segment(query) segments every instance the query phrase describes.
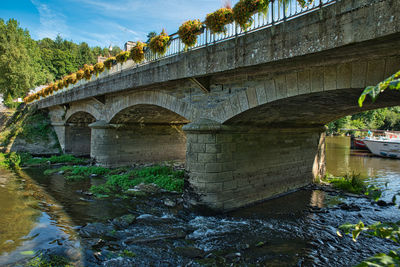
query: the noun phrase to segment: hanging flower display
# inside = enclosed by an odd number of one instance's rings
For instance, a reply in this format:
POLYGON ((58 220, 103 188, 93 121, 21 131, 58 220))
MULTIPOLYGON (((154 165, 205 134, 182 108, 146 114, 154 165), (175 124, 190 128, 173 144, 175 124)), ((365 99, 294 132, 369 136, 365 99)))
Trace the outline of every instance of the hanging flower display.
POLYGON ((195 45, 196 44, 198 35, 200 34, 203 27, 203 23, 199 20, 195 20, 189 20, 183 23, 179 28, 178 33, 181 40, 185 45, 187 47, 191 47, 195 45))
POLYGON ((76 84, 78 80, 77 81, 77 77, 76 73, 73 73, 71 74, 67 76, 66 77, 69 85, 70 84, 76 84))
POLYGON ((207 14, 205 22, 207 28, 213 33, 224 33, 226 32, 226 28, 225 26, 233 22, 234 21, 233 16, 233 10, 230 8, 221 8, 214 12, 209 14, 207 14))
POLYGON ((79 70, 76 72, 76 76, 77 80, 80 80, 84 78, 84 72, 81 68, 81 70, 79 70))
POLYGON ((119 63, 123 63, 127 61, 130 55, 130 52, 128 51, 123 51, 119 53, 116 57, 116 61, 119 63))
POLYGON ((138 41, 135 46, 131 49, 130 54, 130 56, 135 63, 140 63, 145 59, 144 52, 144 47, 146 47, 146 44, 142 42, 138 41))
POLYGON ((85 64, 83 68, 84 74, 84 76, 86 80, 90 80, 92 75, 94 71, 94 67, 91 65, 89 65, 85 64))
POLYGON ((169 45, 170 37, 165 33, 164 28, 161 33, 150 40, 149 47, 151 51, 155 53, 160 55, 164 55, 166 52, 169 45))
POLYGON ((116 65, 116 58, 114 57, 110 57, 108 58, 104 61, 104 63, 105 67, 109 70, 115 63, 116 65))
POLYGON ((233 17, 235 22, 238 23, 243 30, 247 30, 251 25, 253 21, 252 17, 256 12, 260 12, 265 13, 267 12, 270 1, 271 0, 241 0, 234 6, 233 11, 233 17))
POLYGON ((105 66, 103 62, 99 62, 95 64, 94 67, 94 72, 96 75, 97 76, 105 70, 105 66))

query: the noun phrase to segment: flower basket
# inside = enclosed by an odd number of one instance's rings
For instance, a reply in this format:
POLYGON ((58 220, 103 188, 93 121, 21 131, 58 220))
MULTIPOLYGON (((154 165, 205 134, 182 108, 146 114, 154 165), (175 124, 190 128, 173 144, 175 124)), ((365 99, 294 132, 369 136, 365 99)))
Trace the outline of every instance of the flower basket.
POLYGON ((235 22, 238 23, 243 30, 247 30, 251 25, 253 21, 253 20, 252 16, 257 12, 261 12, 265 14, 268 10, 268 8, 270 1, 268 0, 241 0, 234 6, 233 11, 233 17, 235 22))
POLYGON ((116 57, 116 61, 119 63, 123 63, 127 61, 130 56, 130 52, 128 51, 122 51, 124 52, 120 52, 116 57))
POLYGON ((116 65, 116 58, 114 57, 110 57, 108 58, 104 61, 104 63, 105 67, 109 70, 115 63, 116 65))
POLYGON ((84 72, 81 68, 81 70, 79 70, 76 72, 76 76, 77 80, 80 80, 84 78, 84 72))
POLYGON ((64 88, 67 88, 69 85, 68 78, 67 77, 63 77, 63 81, 62 79, 64 86, 64 88))
POLYGON ((91 65, 89 65, 85 64, 83 68, 84 74, 84 76, 86 80, 90 80, 92 75, 94 71, 94 67, 91 65))
POLYGON ((76 84, 78 80, 77 79, 76 73, 73 73, 69 75, 68 74, 67 79, 69 84, 76 84))
POLYGON ((154 37, 150 40, 149 47, 151 51, 155 53, 160 55, 164 55, 166 52, 169 45, 170 37, 166 34, 164 30, 163 30, 160 35, 154 37))
POLYGON ((205 22, 207 28, 213 33, 224 33, 226 32, 226 28, 225 26, 233 22, 234 21, 233 14, 233 10, 230 8, 221 8, 214 12, 209 14, 207 14, 205 22))
POLYGON ((58 82, 57 80, 58 89, 60 90, 64 88, 65 86, 64 85, 64 81, 63 80, 59 80, 58 82))
POLYGON ((181 40, 185 45, 187 47, 185 48, 192 47, 196 44, 198 35, 200 34, 203 27, 203 22, 202 24, 200 20, 189 20, 185 22, 179 27, 178 33, 181 40))
POLYGON ((94 67, 94 72, 96 75, 96 77, 105 70, 105 66, 103 62, 99 62, 95 64, 94 67))
POLYGON ((144 47, 146 47, 146 44, 142 42, 138 41, 135 46, 131 49, 130 54, 130 55, 132 59, 135 63, 141 63, 145 58, 144 51, 144 47))

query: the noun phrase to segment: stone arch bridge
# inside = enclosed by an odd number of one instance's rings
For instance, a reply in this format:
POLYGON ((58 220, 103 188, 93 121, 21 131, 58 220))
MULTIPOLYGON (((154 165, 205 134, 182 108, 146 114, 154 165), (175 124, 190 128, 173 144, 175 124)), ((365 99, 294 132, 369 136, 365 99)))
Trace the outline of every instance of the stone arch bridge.
POLYGON ((332 120, 361 111, 400 104, 399 92, 385 92, 375 103, 367 102, 361 110, 357 105, 358 96, 366 86, 376 84, 400 69, 400 2, 396 0, 343 0, 295 19, 235 38, 137 67, 123 70, 37 102, 39 108, 48 110, 63 150, 67 153, 92 156, 99 164, 110 166, 124 165, 136 162, 153 162, 175 160, 185 161, 188 174, 186 185, 187 204, 205 206, 217 210, 233 209, 284 193, 310 183, 314 177, 324 174, 324 125, 332 120))

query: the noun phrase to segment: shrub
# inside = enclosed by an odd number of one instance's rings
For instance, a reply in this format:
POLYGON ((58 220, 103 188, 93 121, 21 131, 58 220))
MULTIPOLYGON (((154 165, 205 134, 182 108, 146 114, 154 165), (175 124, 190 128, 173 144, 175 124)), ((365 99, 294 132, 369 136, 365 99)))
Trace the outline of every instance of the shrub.
POLYGON ((208 14, 207 14, 205 22, 207 28, 209 28, 212 33, 224 33, 226 32, 226 28, 225 26, 233 22, 233 10, 230 8, 222 8, 212 13, 208 14))
POLYGON ((253 21, 252 16, 257 12, 261 12, 266 13, 267 9, 268 11, 268 6, 270 2, 270 0, 241 0, 234 6, 233 11, 233 16, 234 20, 238 23, 243 30, 247 30, 251 25, 253 21))
POLYGON ((144 52, 144 47, 145 47, 148 45, 142 42, 138 41, 135 46, 131 49, 130 54, 130 55, 132 59, 135 63, 140 63, 145 59, 144 52))
POLYGON ((201 32, 203 25, 200 21, 201 20, 189 20, 185 22, 179 27, 178 33, 181 40, 185 45, 187 47, 191 47, 195 45, 197 41, 197 37, 201 32))
POLYGON ((116 57, 116 61, 119 63, 123 63, 127 61, 130 56, 130 52, 128 51, 123 51, 119 53, 116 57))
POLYGON ((165 30, 161 30, 163 31, 158 35, 154 37, 150 40, 149 47, 151 51, 157 54, 164 55, 166 52, 169 45, 170 38, 165 32, 165 30))
POLYGON ((95 64, 94 67, 94 71, 96 75, 97 76, 105 70, 105 66, 103 62, 99 62, 95 64))
POLYGON ((110 57, 108 58, 104 61, 104 63, 105 67, 109 70, 115 63, 116 65, 116 58, 114 57, 110 57))

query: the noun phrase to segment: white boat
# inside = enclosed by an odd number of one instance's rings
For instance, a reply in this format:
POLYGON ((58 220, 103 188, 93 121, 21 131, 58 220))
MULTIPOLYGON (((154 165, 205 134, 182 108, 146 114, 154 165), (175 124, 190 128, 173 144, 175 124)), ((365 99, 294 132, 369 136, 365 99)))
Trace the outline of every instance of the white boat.
POLYGON ((383 157, 396 158, 400 158, 400 139, 384 140, 364 139, 363 141, 371 152, 375 155, 383 157))

